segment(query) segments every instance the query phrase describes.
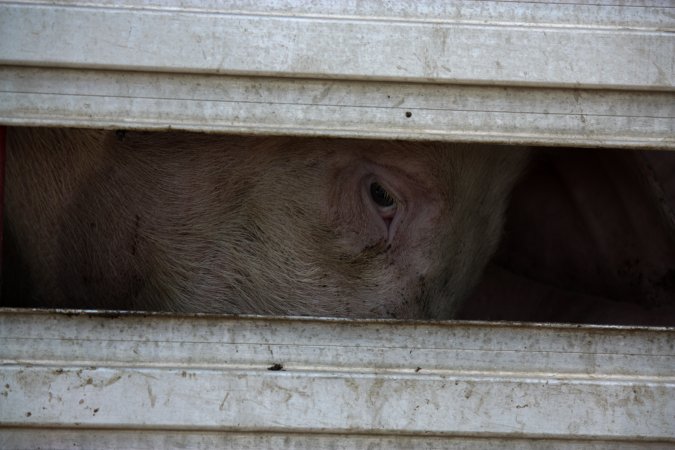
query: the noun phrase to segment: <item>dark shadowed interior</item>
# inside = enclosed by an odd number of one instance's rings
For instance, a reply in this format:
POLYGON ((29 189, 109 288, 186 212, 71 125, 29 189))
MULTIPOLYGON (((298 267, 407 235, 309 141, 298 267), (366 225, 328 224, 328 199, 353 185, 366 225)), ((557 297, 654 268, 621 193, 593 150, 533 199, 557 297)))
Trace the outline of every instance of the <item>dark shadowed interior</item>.
MULTIPOLYGON (((497 253, 487 267, 478 286, 459 312, 458 319, 496 321, 555 322, 598 324, 675 326, 675 152, 542 148, 533 150, 531 162, 511 196, 502 240, 497 253)), ((15 237, 8 233, 3 244, 3 306, 22 306, 20 299, 30 291, 31 278, 15 245, 15 237)))
POLYGON ((671 152, 586 149, 540 149, 534 156, 531 166, 513 193, 502 243, 473 298, 466 303, 459 317, 465 319, 564 322, 592 324, 655 325, 675 326, 675 154, 671 152))

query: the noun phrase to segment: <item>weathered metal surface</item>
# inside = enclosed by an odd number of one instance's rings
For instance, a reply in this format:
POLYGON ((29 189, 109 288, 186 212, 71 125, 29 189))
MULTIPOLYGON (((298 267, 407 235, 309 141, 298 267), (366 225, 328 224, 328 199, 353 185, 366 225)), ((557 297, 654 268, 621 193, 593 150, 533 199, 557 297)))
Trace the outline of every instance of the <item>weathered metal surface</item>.
POLYGON ((151 0, 141 1, 55 1, 0 1, 0 123, 12 124, 119 127, 155 129, 172 128, 208 131, 487 142, 552 145, 604 146, 634 148, 675 148, 675 8, 670 1, 578 2, 457 1, 383 2, 214 1, 151 0))
POLYGON ((672 450, 674 444, 652 441, 627 442, 585 439, 560 440, 464 436, 453 438, 438 436, 417 436, 384 434, 380 435, 285 433, 259 432, 252 433, 220 432, 197 430, 182 431, 164 430, 114 430, 98 429, 91 433, 80 430, 57 429, 3 428, 0 432, 0 445, 6 450, 32 450, 39 449, 62 450, 119 449, 149 450, 162 449, 248 449, 253 450, 272 449, 341 450, 363 449, 374 450, 408 450, 412 449, 435 450, 533 449, 552 450, 614 450, 657 449, 672 450))
MULTIPOLYGON (((316 15, 310 11, 326 9, 323 2, 303 14, 299 1, 293 9, 297 14, 269 14, 261 7, 233 11, 227 3, 201 5, 194 1, 189 9, 179 9, 180 2, 155 2, 153 7, 112 7, 111 2, 89 2, 79 2, 11 3, 0 4, 0 60, 3 64, 177 72, 343 79, 368 79, 473 84, 528 85, 607 88, 672 90, 675 83, 673 68, 675 53, 674 25, 662 16, 658 28, 638 24, 610 27, 586 23, 540 24, 523 22, 464 22, 458 13, 448 15, 448 6, 432 3, 400 9, 398 17, 359 15, 359 8, 340 8, 328 14, 316 15), (429 7, 424 20, 408 20, 429 7)), ((655 16, 644 6, 634 5, 631 10, 639 15, 655 16)), ((627 9, 615 6, 610 16, 619 16, 627 9)), ((665 13, 675 10, 664 5, 658 8, 665 13)), ((521 8, 525 5, 513 5, 511 9, 521 8)))
POLYGON ((418 2, 387 2, 375 0, 345 0, 338 2, 327 0, 314 0, 310 2, 301 2, 294 0, 70 0, 16 0, 11 3, 40 4, 44 5, 93 6, 130 9, 161 10, 184 12, 225 12, 235 15, 257 15, 302 18, 329 18, 361 20, 365 17, 371 20, 403 20, 417 22, 483 24, 518 24, 522 26, 558 26, 616 27, 662 31, 672 29, 672 15, 673 5, 670 0, 562 0, 558 1, 544 0, 454 0, 450 2, 443 0, 426 0, 418 2))
MULTIPOLYGON (((675 7, 668 1, 428 1, 423 2, 234 0, 163 0, 27 1, 0 1, 0 124, 82 126, 436 140, 675 149, 675 7)), ((357 322, 330 320, 67 314, 4 310, 0 314, 0 448, 486 448, 666 448, 675 446, 675 329, 588 328, 512 324, 357 322)))
POLYGON ((675 92, 639 92, 590 90, 536 89, 476 86, 243 77, 222 77, 197 75, 0 67, 0 121, 9 124, 82 126, 157 129, 173 128, 210 131, 481 142, 675 149, 675 92))
POLYGON ((590 443, 675 445, 675 330, 667 329, 462 323, 414 323, 305 319, 241 318, 194 316, 54 313, 5 310, 0 316, 0 445, 25 448, 34 443, 92 442, 99 429, 104 443, 133 442, 141 431, 150 431, 138 442, 192 442, 205 447, 222 439, 245 448, 287 439, 297 448, 315 443, 329 449, 337 442, 386 443, 395 435, 403 436, 401 444, 439 446, 452 443, 478 446, 496 442, 515 447, 530 438, 544 447, 559 443, 575 449, 590 443), (195 430, 209 433, 195 436, 195 430))

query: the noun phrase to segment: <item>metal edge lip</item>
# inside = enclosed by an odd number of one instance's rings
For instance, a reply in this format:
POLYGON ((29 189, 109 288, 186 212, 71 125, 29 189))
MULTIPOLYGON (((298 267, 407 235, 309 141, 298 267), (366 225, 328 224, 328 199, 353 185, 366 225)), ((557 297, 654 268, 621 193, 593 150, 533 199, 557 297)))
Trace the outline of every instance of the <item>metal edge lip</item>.
POLYGON ((74 318, 118 319, 131 318, 183 319, 232 321, 243 320, 254 322, 270 322, 281 323, 286 322, 328 324, 343 324, 352 326, 373 325, 379 325, 397 327, 416 327, 425 326, 434 327, 475 328, 479 327, 488 328, 539 329, 548 330, 600 332, 606 330, 640 332, 654 332, 675 333, 675 326, 652 326, 585 324, 534 322, 458 320, 416 320, 394 319, 353 319, 349 318, 327 317, 263 315, 203 313, 194 313, 118 310, 64 309, 0 307, 0 315, 50 315, 74 318))

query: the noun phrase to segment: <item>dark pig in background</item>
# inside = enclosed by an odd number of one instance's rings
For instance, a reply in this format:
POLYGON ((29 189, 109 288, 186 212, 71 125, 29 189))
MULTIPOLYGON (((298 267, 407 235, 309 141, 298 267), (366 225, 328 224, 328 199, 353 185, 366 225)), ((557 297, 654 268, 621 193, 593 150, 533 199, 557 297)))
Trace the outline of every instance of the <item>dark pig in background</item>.
POLYGON ((94 130, 9 128, 8 137, 6 201, 7 251, 4 304, 25 306, 203 312, 333 316, 356 318, 452 318, 479 278, 499 241, 509 193, 527 159, 527 151, 506 147, 429 143, 273 137, 241 137, 178 132, 119 132, 94 130))

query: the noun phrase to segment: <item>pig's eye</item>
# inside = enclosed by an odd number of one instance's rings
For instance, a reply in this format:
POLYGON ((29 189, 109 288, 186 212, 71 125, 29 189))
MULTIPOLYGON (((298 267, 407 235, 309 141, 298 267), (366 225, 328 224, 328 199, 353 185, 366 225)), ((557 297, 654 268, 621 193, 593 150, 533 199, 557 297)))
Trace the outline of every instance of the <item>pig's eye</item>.
POLYGON ((372 198, 375 203, 381 207, 386 208, 393 206, 395 202, 393 197, 377 182, 373 182, 370 186, 370 193, 372 198))

